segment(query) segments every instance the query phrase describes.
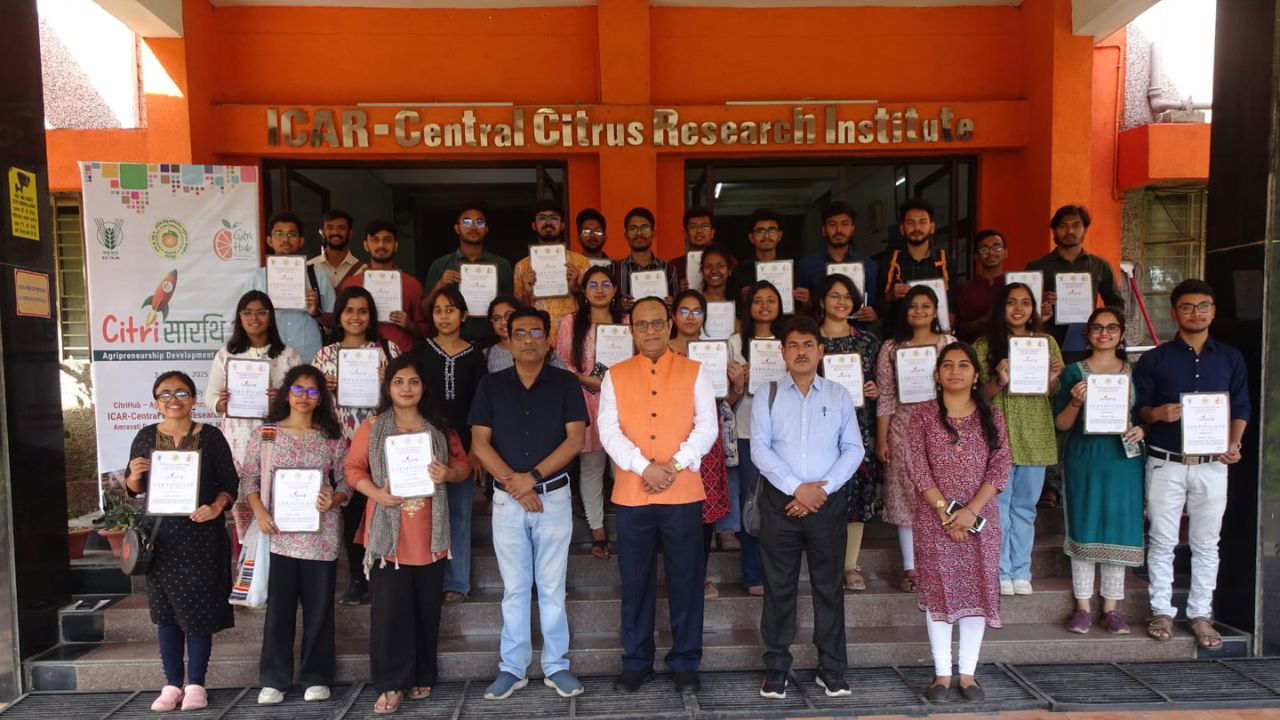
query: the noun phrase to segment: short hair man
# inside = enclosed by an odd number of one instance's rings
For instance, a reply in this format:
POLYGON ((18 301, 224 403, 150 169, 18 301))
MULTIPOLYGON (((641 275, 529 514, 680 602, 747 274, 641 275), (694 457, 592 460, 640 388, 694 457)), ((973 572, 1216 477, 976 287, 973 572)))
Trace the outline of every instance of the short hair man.
MULTIPOLYGON (((956 274, 952 258, 945 249, 935 245, 933 239, 936 229, 933 204, 922 198, 914 198, 906 201, 899 210, 899 231, 906 240, 905 246, 888 249, 881 254, 879 289, 882 293, 880 315, 884 320, 884 337, 890 337, 894 334, 898 313, 898 304, 908 291, 913 280, 942 279, 947 292, 948 308, 952 316, 955 310, 955 282, 956 274)), ((954 316, 950 317, 951 327, 954 327, 954 316)))
POLYGON ((396 270, 400 274, 402 306, 390 312, 390 321, 380 321, 378 325, 380 335, 395 343, 402 353, 411 351, 417 338, 425 337, 429 327, 421 302, 423 286, 413 275, 398 268, 395 262, 395 255, 398 249, 399 227, 390 221, 374 219, 365 226, 363 246, 370 259, 368 264, 360 269, 343 283, 339 289, 351 286, 364 287, 365 270, 396 270))
POLYGON ((545 684, 564 698, 583 693, 583 686, 569 670, 569 629, 565 608, 566 575, 573 522, 569 468, 583 447, 588 416, 579 381, 571 372, 553 367, 546 361, 550 340, 550 318, 544 311, 524 307, 516 310, 508 321, 515 366, 485 376, 479 383, 469 416, 472 427, 472 451, 494 478, 492 536, 504 587, 499 672, 485 693, 485 699, 502 700, 527 684, 526 670, 532 659, 530 603, 532 588, 536 583, 542 636, 541 663, 545 684))
POLYGON ((1218 574, 1218 547, 1227 498, 1228 466, 1240 461, 1242 440, 1251 411, 1247 369, 1241 351, 1210 336, 1209 329, 1216 315, 1215 290, 1201 279, 1186 279, 1171 291, 1171 315, 1178 328, 1176 337, 1143 354, 1134 369, 1135 405, 1141 421, 1147 424, 1146 504, 1149 521, 1148 563, 1150 601, 1153 618, 1147 630, 1155 640, 1169 640, 1176 611, 1172 603, 1173 561, 1184 510, 1189 517, 1188 540, 1191 550, 1191 584, 1186 610, 1191 628, 1201 648, 1219 649, 1223 640, 1212 624, 1212 602, 1218 574), (1183 454, 1181 425, 1184 414, 1182 393, 1224 393, 1229 406, 1228 451, 1215 456, 1183 454))
POLYGON ((960 286, 957 292, 957 319, 956 336, 970 343, 986 334, 988 317, 991 309, 1005 284, 1005 272, 1004 263, 1007 253, 1007 243, 1002 233, 993 229, 986 229, 978 232, 974 239, 976 262, 976 275, 960 286))
MULTIPOLYGON (((275 309, 278 330, 285 344, 297 351, 304 362, 310 362, 323 344, 322 325, 330 321, 336 294, 327 272, 316 272, 315 265, 307 264, 306 269, 307 280, 306 297, 306 309, 275 309)), ((268 254, 281 255, 297 255, 302 248, 304 227, 300 218, 292 213, 282 212, 273 216, 266 225, 266 241, 268 254)), ((267 292, 266 267, 255 271, 245 284, 243 291, 256 290, 267 292)))
POLYGON ((604 248, 607 241, 607 224, 604 215, 594 208, 586 208, 578 212, 575 221, 580 245, 583 251, 583 255, 593 264, 612 268, 613 260, 606 255, 604 248))
POLYGON ((612 499, 616 509, 619 571, 622 579, 621 620, 623 670, 614 687, 633 693, 654 677, 654 618, 657 582, 655 566, 659 541, 663 549, 673 644, 664 661, 673 674, 677 691, 697 690, 702 647, 705 559, 703 554, 701 512, 705 496, 699 470, 702 457, 710 450, 720 430, 713 389, 700 364, 670 350, 668 340, 671 323, 667 306, 661 298, 647 297, 636 301, 629 318, 637 354, 611 367, 602 381, 598 417, 600 441, 615 465, 615 482, 612 499))
POLYGON ((653 249, 654 235, 656 231, 656 223, 654 215, 649 209, 642 207, 631 208, 624 218, 624 228, 628 245, 630 250, 629 254, 615 262, 612 273, 617 284, 623 312, 629 312, 636 301, 631 290, 631 274, 636 272, 651 271, 662 271, 666 282, 665 298, 669 305, 671 300, 678 292, 678 282, 674 268, 658 258, 653 249))
MULTIPOLYGON (((713 244, 715 236, 714 216, 710 210, 702 206, 691 206, 684 211, 682 222, 686 252, 704 250, 713 244)), ((667 263, 674 269, 678 283, 678 289, 682 291, 689 288, 688 255, 684 254, 667 263)))
MULTIPOLYGON (((767 208, 759 208, 751 214, 748 238, 754 250, 753 258, 736 264, 732 275, 733 283, 745 293, 757 280, 756 264, 760 262, 771 262, 784 259, 779 256, 778 249, 783 238, 782 224, 782 216, 774 210, 767 208)), ((793 298, 796 304, 796 313, 804 312, 799 306, 807 305, 810 300, 810 290, 800 284, 798 269, 793 263, 793 298)))
POLYGON ((878 275, 878 265, 873 259, 854 249, 852 244, 857 216, 856 210, 846 202, 834 202, 824 206, 821 211, 821 230, 825 243, 824 251, 807 257, 798 263, 799 282, 809 291, 811 297, 821 290, 828 273, 827 265, 835 263, 858 263, 862 265, 864 282, 862 307, 850 318, 864 327, 876 321, 877 315, 874 306, 876 299, 876 282, 878 275))
POLYGON ((588 259, 580 253, 568 248, 563 237, 564 227, 564 215, 560 204, 554 200, 544 199, 535 204, 533 220, 531 226, 535 233, 537 244, 566 244, 566 265, 565 272, 569 287, 569 294, 557 297, 534 297, 536 274, 532 269, 529 256, 522 259, 515 265, 515 295, 522 302, 544 310, 549 314, 553 334, 564 316, 573 314, 578 308, 576 295, 580 289, 580 277, 590 266, 588 259))
POLYGON ((349 246, 354 226, 352 216, 344 210, 332 209, 323 213, 320 233, 322 244, 322 252, 307 262, 323 271, 329 276, 332 286, 336 288, 361 268, 363 264, 350 250, 349 246))
MULTIPOLYGON (((455 218, 453 229, 458 239, 458 246, 455 251, 435 259, 429 267, 425 285, 432 293, 447 284, 461 283, 461 264, 493 265, 497 270, 497 293, 510 295, 513 289, 513 273, 511 265, 507 259, 485 250, 484 242, 489 230, 485 207, 476 201, 461 206, 455 218)), ((483 315, 484 308, 474 309, 462 329, 463 338, 472 342, 492 340, 496 338, 490 324, 483 315)))
POLYGON ((807 557, 814 610, 814 639, 819 659, 816 682, 831 698, 851 694, 843 675, 847 667, 842 579, 847 525, 847 496, 840 490, 861 463, 865 453, 851 395, 842 385, 818 376, 824 352, 818 325, 808 316, 797 316, 785 322, 781 334, 787 374, 769 387, 767 400, 758 393, 752 408, 751 457, 766 482, 760 485, 761 543, 765 588, 761 625, 765 671, 760 693, 763 698, 785 698, 792 657, 789 649, 795 635, 799 571, 802 553, 807 557))

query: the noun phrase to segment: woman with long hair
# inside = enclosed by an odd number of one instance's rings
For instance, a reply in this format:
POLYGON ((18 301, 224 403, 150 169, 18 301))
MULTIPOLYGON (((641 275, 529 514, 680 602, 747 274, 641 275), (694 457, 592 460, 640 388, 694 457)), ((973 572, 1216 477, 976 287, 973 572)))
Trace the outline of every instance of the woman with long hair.
MULTIPOLYGON (((423 378, 428 384, 431 395, 449 428, 457 433, 465 449, 470 451, 470 427, 468 420, 471 404, 480 379, 488 372, 486 359, 479 347, 461 337, 461 330, 468 317, 468 307, 457 284, 447 284, 429 295, 425 301, 432 328, 428 338, 423 343, 415 344, 414 354, 425 373, 423 378)), ((469 476, 452 482, 448 485, 452 555, 445 572, 444 589, 446 604, 465 602, 470 592, 471 516, 477 481, 469 476)))
MULTIPOLYGON (((1088 377, 1095 375, 1132 375, 1124 347, 1125 321, 1123 311, 1109 306, 1095 309, 1083 329, 1089 354, 1066 368, 1054 403, 1056 428, 1067 433, 1063 449, 1064 501, 1066 524, 1065 552, 1071 559, 1073 586, 1076 609, 1066 621, 1067 631, 1084 634, 1091 628, 1095 573, 1101 573, 1102 627, 1111 634, 1130 634, 1128 623, 1117 611, 1117 603, 1124 598, 1125 568, 1142 565, 1144 557, 1144 458, 1138 446, 1144 436, 1144 427, 1135 423, 1122 435, 1085 434, 1082 408, 1087 397, 1088 377)), ((1133 387, 1130 383, 1128 405, 1132 412, 1135 400, 1133 387)))
POLYGON ((263 538, 269 538, 271 559, 268 580, 268 598, 260 659, 260 704, 280 703, 293 679, 293 650, 298 604, 303 612, 300 679, 306 701, 328 700, 335 670, 335 635, 334 602, 339 548, 342 544, 340 510, 351 494, 344 477, 342 461, 347 447, 323 373, 312 365, 301 365, 290 369, 273 401, 260 437, 251 441, 241 472, 241 482, 263 538), (275 468, 316 468, 323 476, 315 505, 320 514, 319 532, 280 532, 262 498, 263 480, 271 482, 275 468))
POLYGON ((592 536, 592 554, 604 560, 610 557, 608 537, 604 525, 604 476, 608 459, 598 435, 596 421, 599 405, 599 392, 605 369, 595 362, 595 338, 597 325, 622 323, 622 313, 615 285, 608 268, 593 265, 582 276, 581 284, 583 299, 575 313, 562 319, 556 331, 554 352, 565 359, 581 385, 589 417, 584 448, 579 456, 579 484, 582 502, 592 536))
POLYGON ((1062 355, 1056 340, 1041 329, 1041 316, 1030 288, 1023 283, 1009 283, 1002 288, 989 314, 987 334, 973 344, 980 361, 981 378, 988 398, 1002 413, 1008 422, 1012 467, 1007 490, 1000 495, 1001 524, 1004 532, 1000 571, 1001 594, 1031 594, 1031 554, 1035 531, 1036 505, 1043 489, 1046 467, 1058 463, 1058 452, 1051 398, 1058 393, 1058 379, 1063 371, 1062 355), (1037 337, 1046 339, 1049 350, 1048 393, 1037 395, 1009 393, 1009 347, 1011 337, 1037 337))
MULTIPOLYGON (((344 349, 369 349, 378 351, 380 371, 384 370, 388 362, 400 354, 402 350, 396 343, 381 337, 378 327, 376 304, 371 294, 362 286, 347 286, 338 293, 334 308, 336 325, 329 338, 330 342, 318 351, 312 364, 323 373, 329 393, 336 393, 340 351, 344 349)), ((339 600, 343 605, 357 605, 367 600, 368 588, 362 570, 363 548, 355 542, 355 534, 365 508, 364 495, 348 493, 349 501, 341 510, 343 521, 343 542, 347 553, 349 578, 348 586, 339 600)), ((358 427, 375 412, 373 408, 346 407, 336 405, 336 394, 332 402, 347 447, 358 427)))
POLYGON ((370 660, 372 681, 379 695, 373 709, 376 714, 395 713, 407 692, 411 700, 427 698, 438 677, 437 648, 446 560, 449 554, 451 538, 448 485, 467 480, 472 470, 456 431, 445 429, 438 403, 433 400, 424 369, 413 353, 394 358, 385 370, 378 413, 359 426, 344 463, 347 483, 369 498, 359 537, 366 550, 363 565, 371 587, 370 634, 370 660), (436 487, 432 495, 420 498, 402 498, 390 494, 385 451, 387 437, 398 433, 444 433, 447 445, 447 464, 433 460, 428 472, 436 487))
POLYGON ((884 468, 884 504, 882 515, 883 520, 896 526, 903 563, 903 572, 897 588, 903 592, 915 592, 917 580, 912 532, 916 501, 913 481, 909 474, 907 461, 913 450, 907 439, 907 422, 916 404, 904 404, 899 401, 896 371, 896 354, 899 349, 910 347, 933 347, 941 354, 941 349, 955 341, 954 336, 942 332, 938 319, 938 298, 929 286, 917 285, 910 289, 899 304, 895 336, 884 341, 877 357, 876 380, 879 391, 876 409, 876 458, 884 468))
MULTIPOLYGON (((726 370, 729 394, 716 400, 721 432, 708 452, 702 459, 700 465, 706 498, 703 504, 702 519, 704 531, 704 555, 709 555, 715 531, 719 527, 718 522, 727 517, 738 515, 732 521, 734 527, 741 527, 738 473, 739 458, 737 444, 736 419, 732 407, 745 390, 746 367, 742 364, 728 363, 726 370)), ((674 317, 669 345, 673 352, 687 357, 690 342, 700 342, 706 314, 706 300, 700 292, 688 288, 674 297, 674 317)), ((718 589, 709 581, 704 582, 704 597, 718 597, 718 589)))
MULTIPOLYGON (((850 278, 842 274, 831 274, 826 277, 815 301, 815 314, 820 326, 824 355, 857 353, 860 357, 864 381, 863 388, 864 403, 855 410, 864 448, 875 448, 875 426, 874 404, 879 395, 875 377, 875 367, 881 343, 878 336, 855 325, 850 319, 863 307, 864 297, 850 278)), ((853 477, 842 487, 848 499, 848 527, 843 582, 846 590, 861 591, 866 589, 865 579, 858 564, 865 523, 873 519, 880 508, 876 482, 878 463, 875 453, 867 453, 853 477)))
POLYGON ((985 627, 1001 628, 998 580, 1001 545, 1000 511, 992 499, 1004 489, 1009 477, 1009 448, 1004 416, 989 405, 980 386, 977 352, 965 342, 952 342, 940 351, 935 373, 936 399, 913 406, 906 433, 911 450, 904 458, 915 489, 913 532, 918 572, 917 604, 925 613, 930 644, 935 666, 935 677, 924 693, 931 702, 944 702, 949 694, 952 666, 952 626, 959 624, 959 690, 966 701, 981 702, 986 694, 974 678, 985 627))
POLYGON ((151 566, 145 580, 151 621, 156 625, 166 684, 150 708, 155 711, 192 710, 207 707, 205 681, 214 633, 234 626, 234 615, 227 599, 231 590, 231 548, 223 517, 237 495, 238 479, 230 447, 218 428, 196 422, 191 414, 196 402, 195 382, 183 372, 171 371, 158 375, 151 391, 162 421, 142 428, 132 442, 125 487, 132 496, 147 491, 151 453, 156 450, 200 450, 198 508, 187 517, 148 517, 143 521, 154 544, 151 566))
MULTIPOLYGON (((259 418, 234 418, 226 415, 230 394, 227 388, 227 360, 232 359, 270 360, 269 395, 273 396, 289 369, 305 362, 294 349, 286 346, 279 333, 273 304, 266 292, 251 290, 242 295, 236 306, 231 337, 226 346, 216 352, 209 371, 205 399, 206 406, 219 417, 219 427, 230 447, 237 471, 244 461, 250 440, 259 434, 263 421, 259 418)), ((253 519, 253 514, 241 489, 239 500, 232 509, 238 539, 243 540, 244 534, 253 519)))
MULTIPOLYGON (((750 347, 752 339, 777 339, 777 326, 781 319, 782 300, 778 289, 769 281, 758 281, 749 287, 739 307, 739 331, 728 338, 731 362, 745 366, 744 388, 750 385, 750 347)), ((738 473, 740 507, 744 507, 755 492, 759 473, 751 458, 750 451, 751 419, 753 396, 745 392, 736 403, 735 412, 739 464, 738 473)), ((764 584, 762 561, 757 538, 743 529, 737 534, 740 541, 743 582, 749 594, 763 596, 764 584)))

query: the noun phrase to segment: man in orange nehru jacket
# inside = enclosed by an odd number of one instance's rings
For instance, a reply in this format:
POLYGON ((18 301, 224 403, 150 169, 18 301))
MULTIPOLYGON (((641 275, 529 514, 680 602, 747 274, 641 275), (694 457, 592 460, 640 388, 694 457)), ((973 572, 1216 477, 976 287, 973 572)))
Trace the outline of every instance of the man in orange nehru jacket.
POLYGON ((663 549, 673 646, 664 659, 679 692, 696 691, 702 650, 704 562, 701 517, 704 494, 699 468, 702 457, 710 450, 719 431, 713 386, 699 364, 669 350, 670 317, 666 304, 657 297, 637 299, 629 320, 638 355, 614 365, 603 378, 597 423, 601 442, 614 464, 615 481, 612 500, 616 508, 619 568, 622 582, 621 625, 624 670, 613 686, 632 693, 654 677, 654 622, 657 584, 656 559, 659 541, 663 549))

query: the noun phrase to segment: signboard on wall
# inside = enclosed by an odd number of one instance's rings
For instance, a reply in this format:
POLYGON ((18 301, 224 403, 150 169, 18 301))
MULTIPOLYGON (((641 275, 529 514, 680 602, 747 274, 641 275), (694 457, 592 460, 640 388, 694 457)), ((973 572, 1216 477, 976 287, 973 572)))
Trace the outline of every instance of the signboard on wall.
POLYGON ((170 370, 184 371, 196 382, 199 400, 194 413, 199 422, 217 421, 204 406, 204 388, 213 355, 230 338, 235 304, 248 277, 258 265, 259 172, 255 166, 237 166, 80 162, 89 297, 89 318, 99 474, 126 468, 131 442, 138 429, 160 420, 150 392, 156 376, 170 370))

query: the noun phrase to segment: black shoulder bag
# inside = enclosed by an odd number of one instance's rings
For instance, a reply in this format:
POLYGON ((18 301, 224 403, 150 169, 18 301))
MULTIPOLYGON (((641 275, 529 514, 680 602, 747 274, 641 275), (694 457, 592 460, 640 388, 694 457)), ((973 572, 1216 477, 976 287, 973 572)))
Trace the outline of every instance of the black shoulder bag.
MULTIPOLYGON (((146 575, 150 568, 157 536, 164 520, 163 516, 158 518, 154 527, 149 530, 140 520, 142 513, 138 513, 131 521, 122 538, 122 549, 120 561, 121 570, 127 575, 146 575)), ((179 447, 185 446, 193 436, 196 423, 193 421, 191 426, 179 447)))

